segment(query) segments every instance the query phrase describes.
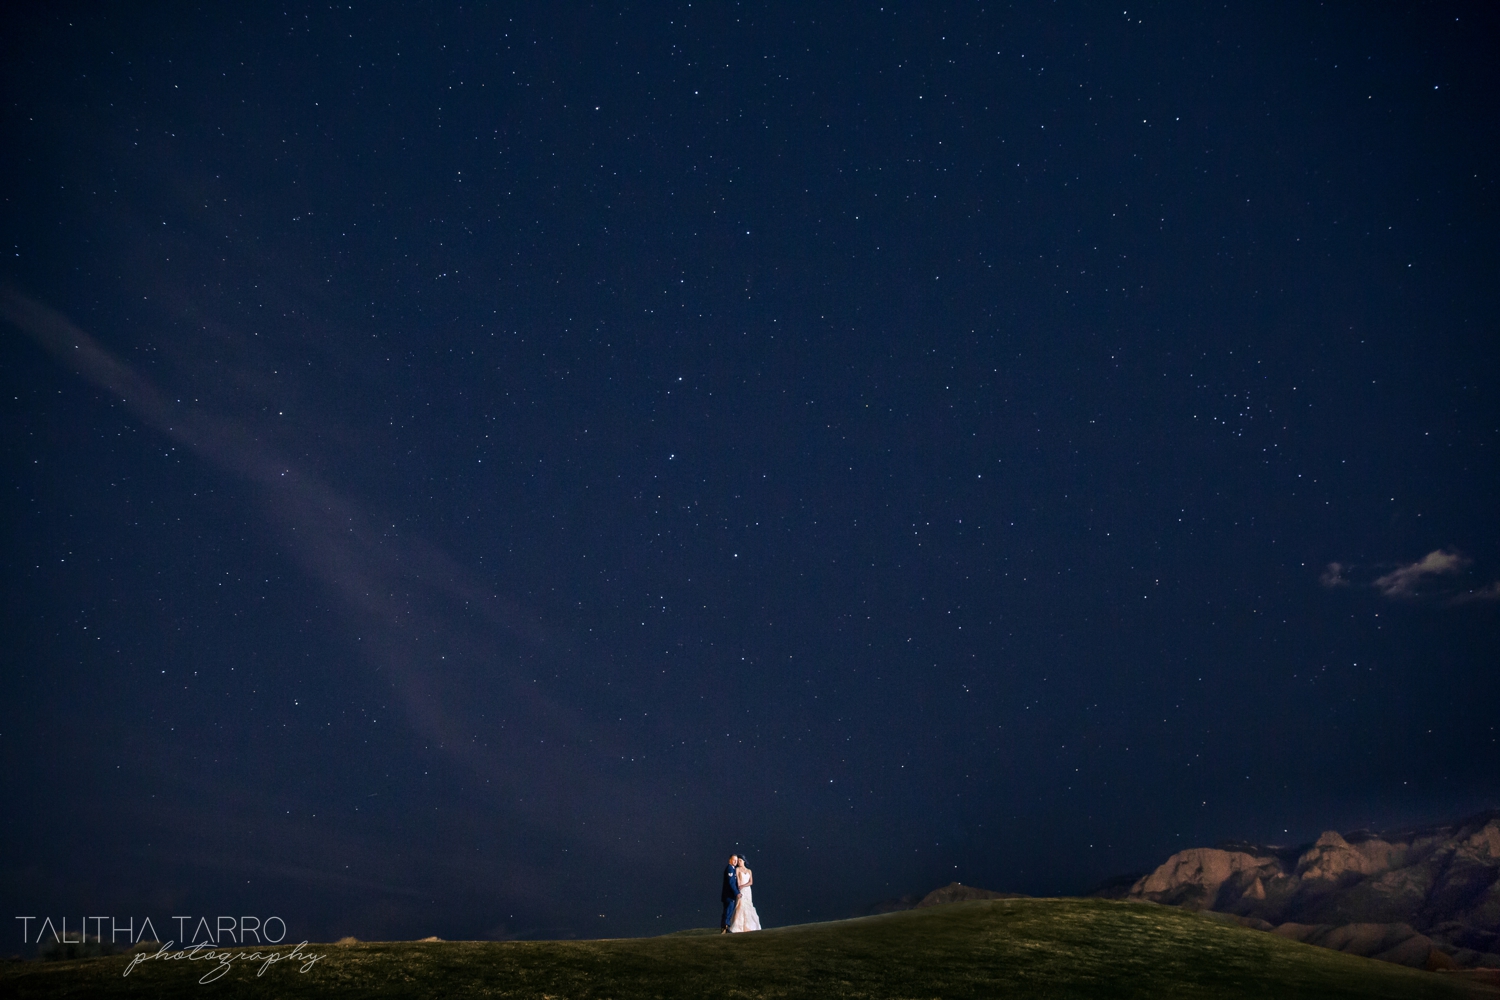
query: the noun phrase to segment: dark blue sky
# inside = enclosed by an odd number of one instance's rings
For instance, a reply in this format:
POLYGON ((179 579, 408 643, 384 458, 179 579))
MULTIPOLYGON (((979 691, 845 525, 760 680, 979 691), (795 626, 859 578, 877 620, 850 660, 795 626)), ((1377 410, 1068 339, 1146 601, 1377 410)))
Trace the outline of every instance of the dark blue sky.
POLYGON ((999 890, 1065 894, 1223 837, 1295 842, 1323 830, 1444 818, 1496 804, 1500 548, 1496 14, 1485 5, 1203 4, 423 6, 362 4, 279 8, 61 5, 7 11, 3 28, 3 553, 0 896, 13 914, 277 913, 298 937, 635 935, 713 923, 721 857, 747 851, 767 925, 835 917, 955 879, 999 890))

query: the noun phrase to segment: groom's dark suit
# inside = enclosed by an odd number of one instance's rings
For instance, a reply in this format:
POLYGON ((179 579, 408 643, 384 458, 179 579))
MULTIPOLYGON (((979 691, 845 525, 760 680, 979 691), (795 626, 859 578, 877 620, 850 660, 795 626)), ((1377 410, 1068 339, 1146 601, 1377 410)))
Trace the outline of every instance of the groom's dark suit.
POLYGON ((736 906, 741 894, 738 882, 736 869, 734 865, 726 865, 721 892, 721 901, 724 907, 721 926, 727 928, 731 925, 734 918, 736 906))

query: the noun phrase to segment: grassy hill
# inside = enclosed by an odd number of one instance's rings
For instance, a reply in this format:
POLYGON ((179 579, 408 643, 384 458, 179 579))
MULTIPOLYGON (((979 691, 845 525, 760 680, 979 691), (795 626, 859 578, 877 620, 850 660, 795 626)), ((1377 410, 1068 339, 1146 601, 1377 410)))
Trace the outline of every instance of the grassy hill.
POLYGON ((306 975, 286 961, 257 978, 254 965, 240 964, 211 986, 197 984, 208 962, 146 962, 122 978, 128 959, 116 957, 66 962, 26 962, 0 966, 0 994, 21 997, 294 997, 307 996, 460 998, 494 997, 632 1000, 657 997, 976 998, 1079 998, 1260 997, 1282 1000, 1301 998, 1448 998, 1500 996, 1489 987, 1324 950, 1159 905, 1101 900, 987 900, 726 937, 683 934, 655 938, 565 942, 467 942, 318 945, 307 950, 325 955, 306 975))

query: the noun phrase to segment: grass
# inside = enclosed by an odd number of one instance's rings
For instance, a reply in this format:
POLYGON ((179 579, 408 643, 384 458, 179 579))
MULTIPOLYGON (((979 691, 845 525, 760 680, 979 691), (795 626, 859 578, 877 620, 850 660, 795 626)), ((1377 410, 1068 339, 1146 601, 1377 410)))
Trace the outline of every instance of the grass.
POLYGON ((1464 998, 1500 996, 1488 987, 1320 949, 1162 906, 1101 900, 980 900, 851 920, 797 926, 728 937, 681 934, 655 938, 559 942, 370 943, 314 946, 306 950, 324 955, 305 975, 291 962, 281 962, 257 979, 254 966, 239 963, 215 984, 197 984, 209 962, 148 962, 121 976, 130 959, 122 956, 65 962, 24 962, 0 966, 0 995, 23 997, 289 997, 554 998, 612 1000, 689 997, 740 998, 1086 998, 1261 997, 1279 1000, 1306 998, 1464 998))

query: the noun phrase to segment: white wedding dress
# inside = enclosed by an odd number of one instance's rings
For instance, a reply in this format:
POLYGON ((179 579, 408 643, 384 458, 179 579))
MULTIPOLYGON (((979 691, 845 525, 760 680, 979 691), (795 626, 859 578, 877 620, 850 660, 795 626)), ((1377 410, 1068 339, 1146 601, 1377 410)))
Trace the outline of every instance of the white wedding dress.
POLYGON ((753 903, 751 882, 753 873, 747 868, 739 871, 738 877, 741 893, 729 931, 733 933, 762 930, 758 915, 753 903))

